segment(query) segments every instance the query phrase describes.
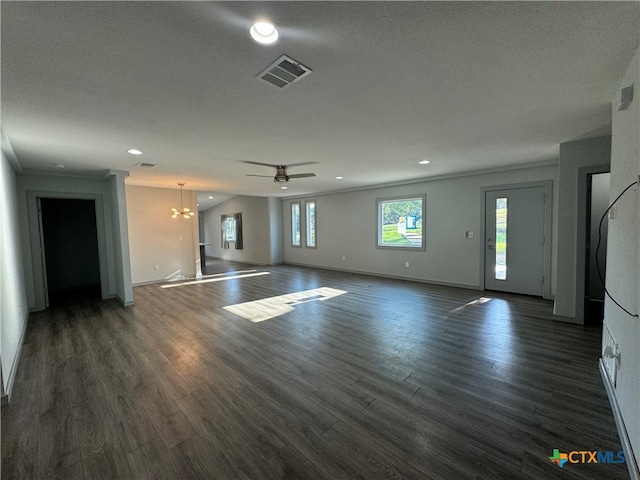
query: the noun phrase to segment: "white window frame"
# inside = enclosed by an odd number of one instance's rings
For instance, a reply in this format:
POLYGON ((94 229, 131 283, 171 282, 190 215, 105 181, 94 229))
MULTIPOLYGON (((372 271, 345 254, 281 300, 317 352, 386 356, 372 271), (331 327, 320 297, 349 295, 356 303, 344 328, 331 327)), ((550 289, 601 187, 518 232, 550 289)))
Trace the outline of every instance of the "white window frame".
POLYGON ((302 219, 301 214, 301 202, 297 201, 298 202, 292 202, 290 210, 291 216, 291 247, 302 248, 302 227, 301 223, 302 219), (296 229, 296 224, 295 217, 297 216, 297 232, 296 229), (295 211, 297 206, 297 215, 295 211))
POLYGON ((226 218, 225 223, 225 240, 228 242, 236 242, 236 229, 235 220, 232 215, 226 218))
POLYGON ((310 200, 305 202, 305 248, 317 248, 317 200, 310 200), (310 206, 313 205, 313 222, 310 222, 309 218, 310 206), (313 226, 313 236, 314 240, 313 243, 310 243, 311 231, 311 226, 313 226))
POLYGON ((376 248, 381 249, 419 251, 426 251, 426 194, 412 194, 406 195, 381 198, 376 198, 376 248), (383 242, 383 205, 386 203, 404 201, 412 201, 415 200, 421 200, 421 240, 420 245, 402 244, 392 244, 383 242))

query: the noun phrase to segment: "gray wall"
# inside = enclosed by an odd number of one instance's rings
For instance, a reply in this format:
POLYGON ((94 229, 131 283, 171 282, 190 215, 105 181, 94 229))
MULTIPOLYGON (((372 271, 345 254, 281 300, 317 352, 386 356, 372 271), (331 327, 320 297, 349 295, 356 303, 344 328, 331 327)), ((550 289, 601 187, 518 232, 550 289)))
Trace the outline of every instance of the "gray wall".
POLYGON ((560 144, 559 181, 558 239, 557 274, 557 288, 555 300, 554 313, 558 319, 581 324, 584 323, 584 289, 586 273, 586 247, 587 179, 589 174, 608 171, 611 155, 611 137, 608 136, 560 144))
POLYGON ((280 214, 274 211, 280 208, 279 200, 264 197, 242 196, 236 196, 201 213, 206 243, 210 244, 205 247, 206 256, 252 264, 269 265, 282 262, 280 255, 281 251, 280 242, 282 228, 280 214), (243 250, 235 250, 235 243, 231 241, 229 249, 223 249, 221 245, 221 214, 232 215, 236 213, 242 213, 243 231, 243 250))
MULTIPOLYGON (((481 288, 484 282, 483 272, 484 244, 482 236, 483 208, 482 187, 516 184, 537 181, 557 180, 557 165, 548 165, 503 171, 481 173, 392 186, 308 197, 317 200, 317 248, 292 247, 290 235, 291 222, 290 213, 291 199, 283 200, 285 262, 289 263, 391 276, 435 283, 481 288), (426 194, 426 251, 398 251, 376 248, 376 198, 415 194, 426 194), (474 232, 474 238, 464 238, 465 230, 474 232)), ((552 252, 556 250, 555 240, 552 234, 552 252)), ((553 296, 555 285, 552 281, 550 290, 553 296)), ((554 193, 554 218, 557 206, 554 193)), ((304 214, 302 228, 304 232, 304 214)))

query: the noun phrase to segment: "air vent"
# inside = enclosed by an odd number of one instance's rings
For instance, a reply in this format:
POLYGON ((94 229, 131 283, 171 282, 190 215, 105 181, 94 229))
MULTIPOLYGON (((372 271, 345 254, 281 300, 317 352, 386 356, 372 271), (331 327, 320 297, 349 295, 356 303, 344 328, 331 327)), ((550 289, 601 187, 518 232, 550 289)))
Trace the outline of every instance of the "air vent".
POLYGON ((146 168, 152 168, 156 166, 156 164, 141 162, 136 164, 137 167, 146 168))
POLYGON ((310 74, 311 70, 290 57, 283 55, 255 77, 281 89, 282 89, 310 74))

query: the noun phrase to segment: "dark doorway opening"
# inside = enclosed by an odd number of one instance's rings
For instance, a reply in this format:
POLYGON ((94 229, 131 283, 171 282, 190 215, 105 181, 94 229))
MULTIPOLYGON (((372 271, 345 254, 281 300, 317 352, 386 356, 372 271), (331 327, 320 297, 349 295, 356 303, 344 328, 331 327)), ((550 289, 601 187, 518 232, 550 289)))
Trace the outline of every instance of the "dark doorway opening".
POLYGON ((100 270, 95 205, 95 200, 48 198, 40 198, 40 203, 48 302, 51 307, 88 298, 101 298, 100 270))
POLYGON ((587 206, 586 259, 585 297, 584 324, 589 325, 603 325, 605 293, 604 285, 600 277, 604 280, 606 273, 606 260, 608 225, 608 218, 603 216, 609 205, 609 195, 610 173, 601 173, 589 175, 587 179, 587 189, 588 195, 587 206), (600 230, 600 222, 602 218, 602 225, 600 230), (596 249, 598 253, 596 260, 596 249), (598 249, 598 241, 600 244, 598 249), (598 266, 600 271, 598 274, 598 266))

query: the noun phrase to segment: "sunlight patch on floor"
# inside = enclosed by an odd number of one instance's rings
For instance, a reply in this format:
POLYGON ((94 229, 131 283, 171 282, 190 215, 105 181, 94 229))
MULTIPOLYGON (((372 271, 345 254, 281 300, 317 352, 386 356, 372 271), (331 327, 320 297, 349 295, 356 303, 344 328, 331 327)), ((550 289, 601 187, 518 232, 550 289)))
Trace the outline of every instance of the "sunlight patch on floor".
POLYGON ((315 301, 324 301, 338 296, 347 293, 346 291, 325 287, 282 295, 244 303, 223 307, 223 309, 235 314, 254 323, 261 322, 284 314, 294 310, 294 306, 315 301))
POLYGON ((462 306, 456 308, 450 311, 449 313, 457 313, 461 311, 465 308, 469 306, 477 305, 481 305, 490 301, 491 301, 491 298, 485 297, 481 297, 477 299, 469 302, 462 306))
POLYGON ((251 270, 240 270, 228 271, 220 273, 206 275, 194 276, 186 276, 182 275, 180 270, 169 275, 170 276, 165 277, 165 281, 170 282, 179 282, 187 280, 196 280, 217 277, 223 276, 234 275, 244 273, 250 273, 258 271, 252 268, 251 270))
POLYGON ((166 285, 162 285, 161 288, 171 288, 205 283, 209 283, 229 280, 243 278, 266 275, 271 274, 268 272, 254 272, 256 273, 238 274, 234 275, 222 274, 219 275, 228 275, 226 276, 221 276, 213 278, 208 278, 200 280, 196 280, 190 281, 171 284, 166 285))

